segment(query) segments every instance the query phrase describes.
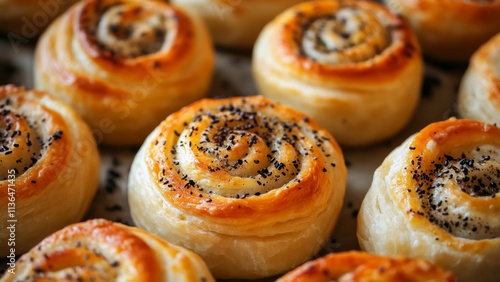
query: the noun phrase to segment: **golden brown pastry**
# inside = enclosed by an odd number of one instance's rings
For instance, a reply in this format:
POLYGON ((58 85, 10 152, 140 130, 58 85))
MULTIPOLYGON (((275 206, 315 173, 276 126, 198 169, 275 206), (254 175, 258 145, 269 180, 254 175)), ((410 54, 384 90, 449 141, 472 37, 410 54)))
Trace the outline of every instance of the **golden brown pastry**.
POLYGON ((356 146, 377 142, 391 137, 404 127, 411 117, 418 103, 423 71, 422 60, 416 38, 403 20, 392 14, 381 5, 366 1, 338 0, 334 1, 314 1, 300 4, 289 9, 267 25, 259 37, 254 50, 253 71, 259 91, 265 96, 296 108, 312 116, 342 144, 356 146))
POLYGON ((495 126, 475 121, 450 119, 442 122, 433 123, 411 137, 389 155, 375 173, 372 185, 363 202, 359 213, 357 236, 362 249, 372 253, 387 255, 399 255, 425 258, 439 266, 454 272, 461 281, 498 281, 498 271, 500 264, 500 130, 495 126))
POLYGON ((203 99, 171 115, 151 133, 134 159, 129 178, 129 202, 133 219, 137 225, 170 241, 192 250, 203 258, 217 279, 231 278, 252 279, 283 273, 310 258, 329 237, 336 222, 343 202, 346 182, 346 169, 342 153, 335 140, 312 119, 292 109, 258 96, 244 98, 240 97, 218 100, 203 99))
POLYGON ((276 281, 279 282, 328 282, 332 281, 345 282, 363 281, 368 282, 382 281, 387 282, 416 282, 420 281, 429 282, 452 282, 457 281, 454 275, 422 259, 416 259, 400 257, 389 257, 373 255, 360 252, 353 251, 341 253, 330 254, 316 260, 308 262, 283 276, 276 281))
POLYGON ((458 112, 462 117, 500 125, 500 33, 499 33, 479 49, 472 57, 468 68, 462 80, 459 91, 458 102, 458 112))
POLYGON ((393 11, 406 17, 417 35, 423 51, 425 54, 434 59, 446 62, 467 62, 472 53, 482 44, 494 35, 500 31, 500 0, 495 0, 383 0, 393 11))
POLYGON ((36 37, 44 30, 46 26, 60 14, 77 1, 78 0, 47 0, 43 1, 39 0, 0 0, 0 31, 6 33, 10 43, 19 44, 25 44, 31 39, 36 37))
POLYGON ((86 0, 75 5, 49 27, 42 36, 36 49, 35 62, 35 85, 52 93, 72 105, 90 125, 99 143, 119 145, 128 145, 141 144, 154 127, 171 113, 192 102, 206 95, 214 67, 214 53, 208 33, 201 22, 189 16, 181 10, 161 1, 113 0, 98 1, 86 0))
POLYGON ((51 235, 21 257, 17 263, 15 275, 7 272, 1 280, 2 282, 15 281, 135 281, 165 281, 208 282, 215 281, 208 270, 204 262, 195 254, 185 249, 169 243, 143 230, 131 227, 101 219, 98 219, 71 225, 51 235))
POLYGON ((98 187, 100 164, 99 154, 94 140, 88 127, 73 109, 43 92, 31 90, 26 92, 22 87, 9 85, 0 87, 0 131, 1 137, 0 154, 0 218, 2 225, 0 232, 0 241, 2 245, 0 252, 1 258, 13 254, 21 254, 28 250, 49 234, 69 224, 80 220, 88 208, 98 187))
POLYGON ((203 19, 207 24, 216 44, 221 46, 234 48, 251 50, 255 41, 263 27, 278 14, 293 5, 306 0, 275 0, 271 1, 267 0, 171 0, 172 3, 185 9, 192 12, 203 19))

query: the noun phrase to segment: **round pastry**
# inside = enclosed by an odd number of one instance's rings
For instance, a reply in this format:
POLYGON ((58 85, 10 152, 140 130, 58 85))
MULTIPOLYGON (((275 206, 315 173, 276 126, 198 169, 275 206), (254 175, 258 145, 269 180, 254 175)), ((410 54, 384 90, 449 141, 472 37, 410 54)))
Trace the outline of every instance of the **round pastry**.
POLYGON ((425 258, 439 266, 454 272, 461 281, 498 281, 498 271, 500 264, 500 129, 495 126, 475 121, 450 119, 446 121, 433 123, 411 137, 389 155, 375 173, 371 187, 362 203, 358 218, 358 239, 362 249, 372 253, 388 255, 399 255, 425 258))
POLYGON ((296 108, 312 116, 342 144, 356 146, 377 142, 391 137, 404 127, 411 117, 418 103, 422 80, 423 64, 416 38, 403 20, 392 14, 383 6, 369 1, 313 1, 297 5, 287 10, 266 26, 259 38, 254 49, 253 72, 259 90, 263 95, 296 108))
POLYGON ((150 134, 134 159, 129 178, 129 202, 133 219, 137 225, 170 241, 192 250, 203 258, 216 278, 254 279, 283 273, 308 259, 317 252, 330 235, 339 215, 343 201, 346 183, 346 168, 341 150, 328 132, 320 128, 314 120, 292 109, 258 96, 243 98, 239 97, 219 100, 204 99, 171 115, 150 134))
POLYGON ((95 142, 87 125, 71 108, 43 92, 35 91, 26 91, 22 88, 9 85, 0 87, 0 132, 1 136, 0 153, 0 200, 2 229, 0 229, 1 257, 22 253, 28 250, 49 234, 69 224, 80 220, 88 208, 98 187, 100 167, 100 160, 95 142))
POLYGON ((406 17, 417 35, 424 54, 434 59, 446 62, 467 62, 472 53, 482 44, 494 35, 500 31, 500 0, 442 0, 438 1, 432 0, 383 0, 393 11, 406 17))
POLYGON ((35 61, 35 85, 39 88, 47 90, 73 106, 89 124, 98 142, 115 145, 139 145, 154 128, 171 113, 207 94, 214 65, 214 53, 208 33, 201 22, 189 16, 181 10, 161 1, 113 0, 98 1, 94 0, 86 0, 75 5, 53 23, 42 36, 36 48, 35 61))
POLYGON ((407 282, 416 282, 420 281, 431 282, 452 282, 457 281, 455 276, 451 273, 437 267, 425 260, 400 257, 392 257, 378 256, 365 253, 352 251, 343 253, 330 254, 324 257, 308 262, 283 276, 276 281, 279 282, 325 282, 336 281, 340 282, 361 281, 407 282))
POLYGON ((78 0, 48 0, 44 1, 36 0, 2 0, 0 3, 0 32, 6 32, 9 40, 12 44, 26 43, 31 39, 38 36, 50 22, 74 3, 78 0))
POLYGON ((96 281, 203 281, 210 282, 215 281, 199 256, 183 248, 171 244, 143 230, 131 227, 101 219, 98 219, 71 225, 51 235, 21 257, 17 263, 15 273, 6 272, 1 281, 96 281))
POLYGON ((278 14, 293 5, 306 0, 275 0, 271 1, 265 0, 171 0, 172 3, 194 13, 204 19, 208 26, 216 44, 221 46, 242 49, 251 49, 260 32, 264 26, 278 14))
POLYGON ((464 118, 482 121, 487 123, 500 124, 500 33, 479 49, 472 57, 468 68, 462 80, 458 97, 458 112, 464 118))

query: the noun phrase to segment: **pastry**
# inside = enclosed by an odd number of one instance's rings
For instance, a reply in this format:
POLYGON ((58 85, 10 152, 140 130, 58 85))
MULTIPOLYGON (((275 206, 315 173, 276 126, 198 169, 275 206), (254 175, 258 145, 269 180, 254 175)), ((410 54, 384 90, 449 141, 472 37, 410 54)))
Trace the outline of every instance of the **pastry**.
POLYGON ((172 3, 185 9, 192 12, 203 19, 207 24, 216 44, 226 47, 251 50, 255 41, 263 27, 278 14, 293 5, 305 1, 303 0, 275 0, 271 1, 263 0, 171 0, 172 3))
POLYGON ((432 0, 383 0, 393 11, 406 17, 415 32, 416 32, 424 54, 432 58, 440 61, 456 63, 465 63, 476 49, 494 35, 500 31, 500 0, 442 0, 438 1, 432 0))
POLYGON ((457 281, 455 276, 451 273, 433 265, 427 261, 420 259, 415 259, 400 257, 389 257, 373 255, 360 252, 353 251, 342 253, 330 254, 316 260, 308 262, 278 279, 277 282, 324 282, 337 281, 341 282, 358 281, 410 282, 416 282, 420 281, 431 282, 452 282, 457 281))
POLYGON ((462 80, 459 91, 458 102, 458 112, 462 117, 494 124, 500 125, 500 33, 479 49, 472 57, 468 68, 462 80))
POLYGON ((15 275, 7 271, 1 282, 16 281, 174 281, 210 282, 215 281, 208 270, 204 262, 195 254, 185 249, 169 243, 143 230, 131 227, 101 219, 97 219, 71 225, 51 235, 21 257, 17 263, 15 275))
POLYGON ((6 33, 10 43, 15 45, 28 43, 30 39, 36 38, 44 30, 46 26, 60 14, 77 1, 78 0, 47 0, 43 1, 37 0, 2 0, 0 3, 0 32, 6 33))
POLYGON ((316 253, 329 237, 335 224, 342 206, 346 183, 346 168, 341 150, 329 133, 319 127, 315 121, 297 111, 259 96, 221 99, 203 99, 171 115, 150 134, 134 159, 129 176, 129 201, 132 217, 136 225, 199 254, 206 262, 216 279, 253 279, 280 274, 307 260, 316 253))
POLYGON ((140 145, 151 130, 169 114, 206 95, 210 82, 214 64, 214 53, 208 33, 202 23, 181 10, 161 1, 111 0, 100 1, 86 0, 75 5, 53 23, 42 36, 36 48, 35 61, 35 84, 38 88, 46 90, 72 105, 84 118, 89 124, 98 142, 111 145, 140 145))
POLYGON ((0 232, 0 241, 3 245, 0 249, 0 256, 4 257, 22 253, 28 250, 49 234, 69 224, 80 220, 88 208, 98 187, 100 164, 99 154, 94 140, 88 127, 72 108, 43 92, 33 90, 27 91, 20 87, 9 85, 0 87, 0 132, 1 136, 0 159, 0 206, 2 210, 0 217, 2 224, 0 232))
POLYGON ((458 120, 453 118, 448 120, 431 124, 405 141, 402 145, 389 154, 380 167, 376 170, 371 187, 363 201, 358 217, 357 235, 361 248, 371 253, 386 255, 398 255, 424 258, 456 274, 460 281, 498 281, 498 272, 500 262, 500 129, 492 125, 470 120, 458 120))
POLYGON ((296 108, 312 116, 343 145, 360 146, 384 140, 394 135, 404 127, 410 119, 419 101, 423 67, 421 55, 416 38, 404 20, 392 14, 384 7, 376 3, 366 1, 337 0, 333 1, 312 1, 297 5, 284 12, 267 25, 259 37, 254 49, 253 64, 253 73, 260 93, 270 98, 296 108))

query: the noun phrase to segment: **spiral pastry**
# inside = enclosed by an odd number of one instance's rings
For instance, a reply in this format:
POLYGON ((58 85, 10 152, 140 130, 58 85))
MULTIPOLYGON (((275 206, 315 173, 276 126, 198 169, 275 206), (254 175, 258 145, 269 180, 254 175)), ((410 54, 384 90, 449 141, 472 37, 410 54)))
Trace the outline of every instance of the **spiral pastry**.
POLYGON ((15 275, 8 273, 1 280, 5 282, 12 281, 177 281, 208 282, 215 281, 202 260, 195 254, 185 249, 169 243, 143 230, 131 227, 101 219, 98 219, 71 225, 49 236, 19 259, 15 275))
POLYGON ((500 33, 499 33, 479 49, 472 57, 468 68, 462 80, 459 91, 458 102, 458 111, 461 116, 465 118, 471 119, 493 124, 500 124, 500 33))
POLYGON ((169 114, 206 95, 214 67, 214 53, 208 33, 203 24, 180 10, 162 1, 112 0, 99 1, 93 0, 85 0, 75 5, 52 24, 42 36, 36 49, 35 60, 35 85, 39 88, 47 90, 69 103, 81 114, 91 127, 98 142, 113 145, 140 145, 149 132, 169 114))
POLYGON ((362 249, 372 253, 421 257, 455 273, 461 281, 498 281, 498 271, 500 264, 500 130, 495 126, 475 121, 451 119, 430 125, 406 141, 389 155, 375 173, 372 185, 363 202, 358 218, 358 238, 362 249))
POLYGON ((421 86, 423 66, 418 44, 415 37, 405 22, 377 3, 365 1, 337 0, 335 1, 314 1, 296 5, 280 15, 263 30, 254 48, 253 71, 257 86, 262 94, 273 99, 301 110, 313 117, 324 127, 342 144, 356 146, 365 145, 383 140, 395 134, 404 127, 411 117, 419 100, 419 90, 421 86))
POLYGON ((3 245, 0 249, 0 256, 4 257, 12 253, 21 254, 28 250, 46 236, 66 225, 80 220, 88 208, 98 186, 100 160, 95 142, 88 127, 72 109, 45 93, 37 91, 26 91, 22 88, 9 85, 0 87, 0 183, 0 218, 2 225, 0 232, 0 241, 3 245))
POLYGON ((343 253, 331 254, 324 257, 308 262, 283 276, 276 281, 279 282, 292 282, 296 281, 307 282, 327 282, 334 281, 343 282, 366 281, 405 282, 416 282, 420 281, 431 282, 452 282, 457 281, 453 274, 433 265, 426 260, 400 257, 389 257, 373 255, 360 252, 352 251, 343 253))
POLYGON ((292 109, 258 96, 215 100, 205 99, 193 104, 170 116, 151 133, 134 159, 129 178, 129 202, 133 219, 137 225, 170 241, 192 250, 203 258, 216 278, 231 278, 252 279, 275 275, 288 270, 310 258, 329 237, 338 217, 344 197, 346 181, 346 168, 341 150, 329 133, 322 129, 310 118, 292 109))
POLYGON ((402 15, 407 18, 411 26, 417 35, 424 54, 434 59, 445 62, 458 63, 465 63, 478 47, 500 31, 500 0, 444 0, 440 1, 430 0, 383 0, 391 9, 391 10, 402 15))
POLYGON ((272 0, 274 1, 263 0, 171 0, 172 3, 194 13, 205 21, 217 45, 226 47, 251 50, 255 41, 263 27, 277 15, 281 12, 293 5, 306 0, 272 0))

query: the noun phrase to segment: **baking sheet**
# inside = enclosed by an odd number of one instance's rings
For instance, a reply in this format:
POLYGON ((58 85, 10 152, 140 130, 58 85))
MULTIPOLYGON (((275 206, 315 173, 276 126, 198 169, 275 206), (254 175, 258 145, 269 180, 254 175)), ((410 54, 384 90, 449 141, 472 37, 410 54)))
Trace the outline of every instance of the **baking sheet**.
MULTIPOLYGON (((363 148, 343 148, 348 168, 348 181, 345 200, 339 221, 330 241, 323 247, 319 255, 327 253, 359 249, 356 237, 356 216, 362 200, 370 186, 373 173, 389 152, 403 142, 403 140, 432 122, 446 119, 455 115, 456 111, 456 94, 465 66, 453 67, 439 66, 430 62, 426 62, 424 82, 421 101, 417 110, 409 125, 396 137, 383 143, 363 148)), ((95 197, 91 207, 84 219, 102 218, 133 225, 129 212, 127 197, 127 179, 130 166, 134 156, 138 148, 121 149, 105 148, 100 148, 102 163, 102 170, 99 189, 95 197)), ((257 93, 251 74, 251 55, 231 52, 227 50, 217 50, 216 68, 209 96, 214 97, 223 97, 253 95, 257 93)), ((25 86, 29 89, 33 87, 32 71, 34 44, 12 45, 7 38, 0 38, 0 84, 12 83, 25 86)), ((7 263, 1 262, 0 269, 5 269, 7 263)))

